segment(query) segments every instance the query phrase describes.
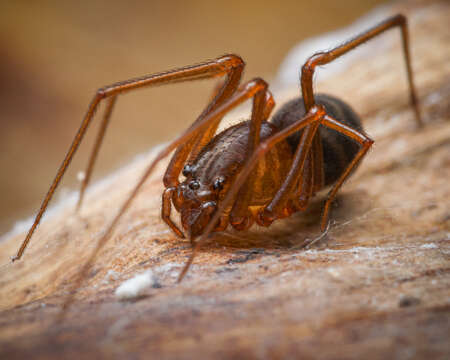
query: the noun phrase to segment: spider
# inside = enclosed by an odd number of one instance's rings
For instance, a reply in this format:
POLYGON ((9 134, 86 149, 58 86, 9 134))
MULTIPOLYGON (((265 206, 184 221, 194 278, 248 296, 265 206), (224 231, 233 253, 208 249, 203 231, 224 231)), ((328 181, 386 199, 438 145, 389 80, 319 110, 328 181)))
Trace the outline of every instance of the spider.
POLYGON ((259 77, 240 85, 245 63, 238 55, 226 55, 211 61, 121 82, 99 89, 95 95, 33 223, 13 261, 20 259, 67 168, 82 140, 100 102, 107 101, 106 110, 88 164, 85 178, 81 186, 77 209, 81 205, 105 131, 118 96, 138 88, 211 78, 222 78, 209 104, 192 125, 157 154, 107 229, 80 273, 76 284, 80 285, 97 254, 109 237, 113 229, 159 161, 175 151, 163 177, 165 189, 162 195, 162 218, 178 237, 183 238, 187 235, 193 246, 191 255, 180 274, 179 281, 183 278, 194 258, 195 253, 211 232, 222 231, 229 225, 238 230, 246 230, 255 222, 262 226, 269 226, 273 221, 290 216, 294 212, 306 210, 312 197, 324 187, 331 187, 324 206, 321 224, 322 232, 326 229, 330 207, 343 183, 363 159, 373 142, 364 132, 359 118, 349 105, 330 95, 315 95, 313 91, 313 76, 317 66, 328 64, 358 46, 392 28, 400 27, 412 103, 418 127, 423 126, 412 76, 407 23, 405 16, 399 14, 389 18, 347 42, 329 51, 316 53, 308 59, 301 69, 301 96, 286 104, 269 120, 275 102, 266 82, 259 77), (249 99, 253 100, 250 120, 242 122, 216 134, 221 119, 232 109, 249 99), (172 204, 180 214, 182 230, 171 219, 172 204), (181 173, 185 178, 180 181, 181 173))

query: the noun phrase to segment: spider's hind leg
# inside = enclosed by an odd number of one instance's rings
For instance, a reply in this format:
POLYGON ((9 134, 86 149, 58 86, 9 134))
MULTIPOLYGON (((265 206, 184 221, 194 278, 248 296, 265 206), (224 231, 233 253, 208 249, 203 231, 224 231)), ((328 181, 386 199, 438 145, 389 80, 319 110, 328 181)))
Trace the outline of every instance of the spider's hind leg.
POLYGON ((344 135, 357 142, 360 146, 359 150, 341 174, 334 184, 327 197, 323 212, 321 223, 321 228, 323 232, 327 227, 328 217, 331 204, 335 198, 338 191, 344 182, 361 161, 374 142, 374 141, 361 132, 350 127, 328 115, 326 115, 323 119, 322 123, 327 127, 336 131, 344 135))
POLYGON ((400 13, 383 21, 377 25, 362 33, 345 43, 329 51, 322 52, 315 54, 308 59, 302 68, 301 75, 301 83, 302 95, 307 112, 315 103, 313 88, 313 78, 315 70, 317 66, 325 65, 331 62, 367 41, 380 35, 386 31, 396 27, 400 27, 402 38, 402 44, 410 91, 410 100, 415 112, 417 126, 422 127, 423 123, 417 98, 417 94, 414 82, 411 61, 407 20, 405 16, 400 13))

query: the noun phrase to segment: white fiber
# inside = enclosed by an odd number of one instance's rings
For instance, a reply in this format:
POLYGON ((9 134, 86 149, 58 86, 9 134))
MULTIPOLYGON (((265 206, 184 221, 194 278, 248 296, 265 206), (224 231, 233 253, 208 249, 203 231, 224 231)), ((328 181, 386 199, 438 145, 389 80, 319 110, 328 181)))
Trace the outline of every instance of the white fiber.
POLYGON ((428 243, 421 245, 420 248, 425 249, 436 249, 439 247, 436 244, 432 243, 428 243))
POLYGON ((85 180, 86 176, 86 173, 83 171, 79 171, 77 174, 77 181, 81 182, 85 180))
POLYGON ((115 291, 115 296, 120 300, 126 300, 135 299, 143 295, 155 282, 155 278, 152 271, 148 270, 129 279, 122 283, 115 291))

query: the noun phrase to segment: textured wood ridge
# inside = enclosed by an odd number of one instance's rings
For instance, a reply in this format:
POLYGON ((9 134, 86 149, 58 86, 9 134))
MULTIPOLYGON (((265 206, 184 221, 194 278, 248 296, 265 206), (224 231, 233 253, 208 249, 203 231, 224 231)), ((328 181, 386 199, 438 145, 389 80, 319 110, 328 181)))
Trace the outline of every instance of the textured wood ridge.
MULTIPOLYGON (((319 224, 323 197, 318 197, 307 213, 298 214, 267 229, 255 229, 246 233, 232 232, 215 235, 212 242, 200 251, 190 272, 181 284, 175 284, 176 277, 190 252, 189 242, 176 239, 159 218, 163 164, 159 165, 158 174, 150 180, 118 226, 112 238, 102 251, 87 281, 75 296, 75 301, 63 324, 55 325, 55 318, 71 284, 105 227, 114 215, 154 152, 144 155, 102 183, 91 188, 80 216, 73 216, 73 202, 67 200, 41 225, 22 261, 9 263, 24 234, 11 236, 0 243, 0 283, 0 358, 132 358, 324 358, 375 359, 448 358, 450 354, 450 114, 450 5, 446 2, 402 2, 393 7, 392 13, 401 11, 409 17, 412 42, 413 67, 427 127, 415 132, 413 113, 407 102, 407 88, 398 35, 383 36, 388 52, 373 52, 369 44, 364 48, 371 56, 317 86, 318 90, 342 95, 362 117, 368 133, 377 141, 363 164, 344 187, 332 212, 333 223, 325 237, 320 235, 319 224), (140 300, 120 303, 113 295, 115 288, 126 279, 150 268, 157 280, 140 300), (303 246, 313 239, 318 240, 307 248, 303 246)), ((296 92, 298 88, 286 90, 278 102, 286 101, 296 92)))

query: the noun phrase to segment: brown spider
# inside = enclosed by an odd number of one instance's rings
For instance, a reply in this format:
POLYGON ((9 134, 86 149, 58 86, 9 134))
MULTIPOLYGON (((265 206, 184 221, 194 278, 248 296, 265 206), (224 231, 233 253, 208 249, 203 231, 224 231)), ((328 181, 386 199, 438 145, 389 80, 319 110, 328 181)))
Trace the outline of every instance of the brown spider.
POLYGON ((330 205, 344 182, 360 162, 374 142, 363 131, 360 119, 346 103, 329 95, 314 95, 312 80, 316 66, 326 64, 391 28, 400 27, 412 102, 418 126, 422 125, 412 74, 406 17, 396 14, 344 44, 329 51, 313 54, 302 67, 301 80, 302 96, 287 103, 268 121, 275 103, 266 82, 258 77, 240 86, 240 82, 245 63, 238 55, 228 55, 200 64, 117 83, 98 90, 89 107, 83 121, 27 235, 13 261, 20 259, 30 239, 85 133, 100 102, 106 98, 107 106, 81 188, 77 208, 81 205, 108 122, 118 95, 142 87, 217 77, 226 77, 220 83, 210 103, 191 126, 158 153, 106 231, 80 273, 74 286, 79 286, 99 251, 107 240, 113 229, 159 161, 175 150, 163 179, 165 187, 162 197, 162 218, 179 238, 185 235, 170 218, 172 202, 181 217, 181 223, 193 246, 192 254, 179 276, 180 282, 193 260, 196 251, 211 232, 225 230, 229 223, 237 230, 246 230, 256 221, 259 225, 268 226, 275 220, 287 217, 297 211, 304 211, 315 193, 325 187, 332 186, 324 207, 321 224, 322 232, 326 227, 330 205), (250 120, 231 127, 215 135, 220 122, 227 112, 248 99, 254 99, 250 120), (180 182, 180 172, 186 178, 180 182))

